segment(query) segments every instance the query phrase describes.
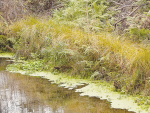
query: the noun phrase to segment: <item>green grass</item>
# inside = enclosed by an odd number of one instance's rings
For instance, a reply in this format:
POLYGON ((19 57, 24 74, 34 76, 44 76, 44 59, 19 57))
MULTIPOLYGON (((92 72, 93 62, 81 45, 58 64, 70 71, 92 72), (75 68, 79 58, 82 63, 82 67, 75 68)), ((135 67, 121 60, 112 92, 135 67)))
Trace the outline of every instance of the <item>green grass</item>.
POLYGON ((89 34, 78 28, 71 25, 65 25, 59 22, 54 19, 49 19, 49 20, 38 18, 30 17, 26 17, 28 18, 18 21, 11 25, 9 27, 6 31, 10 37, 14 40, 14 48, 16 51, 20 51, 20 54, 26 56, 30 59, 34 59, 36 58, 40 59, 44 59, 45 63, 46 69, 56 68, 56 67, 61 69, 58 71, 65 71, 69 70, 68 72, 72 75, 79 75, 83 78, 90 78, 93 73, 97 71, 101 74, 97 75, 98 79, 105 79, 106 76, 109 77, 108 81, 112 81, 116 80, 120 82, 121 88, 127 92, 136 93, 140 93, 144 92, 144 95, 149 95, 150 91, 149 85, 150 65, 150 52, 148 47, 146 48, 141 45, 136 44, 132 43, 128 40, 124 40, 118 36, 113 35, 109 33, 105 32, 96 33, 92 32, 89 34))

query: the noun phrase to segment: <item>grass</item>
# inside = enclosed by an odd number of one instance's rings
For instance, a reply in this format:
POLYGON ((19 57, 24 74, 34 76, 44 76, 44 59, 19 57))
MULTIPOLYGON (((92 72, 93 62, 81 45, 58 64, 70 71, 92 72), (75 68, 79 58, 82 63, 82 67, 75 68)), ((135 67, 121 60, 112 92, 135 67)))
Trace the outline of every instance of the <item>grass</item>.
POLYGON ((45 60, 45 67, 42 68, 47 69, 56 68, 60 71, 68 71, 72 75, 79 75, 83 78, 89 78, 94 72, 98 71, 97 79, 104 79, 108 81, 112 81, 117 80, 122 90, 125 90, 125 92, 136 93, 142 93, 142 91, 144 95, 149 95, 150 91, 149 84, 150 78, 149 80, 150 70, 150 52, 148 47, 146 48, 139 44, 132 43, 128 40, 124 40, 118 36, 116 36, 106 32, 96 33, 92 32, 89 34, 82 30, 78 28, 71 25, 65 25, 53 19, 46 20, 41 18, 28 17, 19 21, 18 21, 11 25, 5 31, 8 35, 14 42, 14 49, 22 55, 30 59, 41 59, 41 58, 45 60))

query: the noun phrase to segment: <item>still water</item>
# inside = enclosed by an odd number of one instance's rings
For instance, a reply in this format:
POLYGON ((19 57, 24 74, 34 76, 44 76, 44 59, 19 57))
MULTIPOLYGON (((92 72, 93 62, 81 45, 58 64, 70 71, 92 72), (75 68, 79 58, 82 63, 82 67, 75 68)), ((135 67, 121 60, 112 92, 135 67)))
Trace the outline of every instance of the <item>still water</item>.
MULTIPOLYGON (((13 62, 9 61, 6 61, 9 59, 1 58, 0 59, 0 113, 133 113, 135 112, 130 112, 124 109, 117 109, 111 108, 111 103, 105 100, 100 100, 99 98, 93 97, 83 96, 79 96, 80 93, 75 92, 75 88, 74 90, 69 90, 62 87, 60 87, 56 84, 53 83, 47 79, 39 77, 35 77, 24 75, 23 75, 16 73, 10 73, 5 70, 7 65, 13 62)), ((82 87, 84 86, 80 86, 78 87, 82 87)))

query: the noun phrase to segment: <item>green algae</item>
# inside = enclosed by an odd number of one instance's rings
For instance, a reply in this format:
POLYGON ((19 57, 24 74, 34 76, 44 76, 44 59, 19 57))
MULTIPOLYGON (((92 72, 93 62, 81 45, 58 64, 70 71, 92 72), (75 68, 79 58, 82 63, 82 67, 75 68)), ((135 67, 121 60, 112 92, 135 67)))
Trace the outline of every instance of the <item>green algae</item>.
POLYGON ((51 83, 55 83, 59 85, 59 87, 63 87, 68 89, 70 90, 75 89, 75 92, 79 92, 81 93, 80 96, 84 96, 95 97, 99 98, 102 100, 109 100, 107 101, 111 102, 111 107, 113 108, 128 109, 129 111, 133 111, 137 113, 150 113, 150 107, 147 105, 142 104, 142 105, 139 106, 138 103, 135 102, 136 99, 140 97, 136 96, 133 96, 125 94, 122 94, 118 92, 114 92, 113 85, 104 81, 100 81, 100 80, 95 81, 90 79, 84 79, 74 78, 70 76, 63 74, 54 74, 50 72, 45 71, 37 72, 39 71, 34 71, 31 73, 30 71, 20 70, 22 69, 17 67, 20 66, 16 64, 12 64, 7 67, 7 69, 11 72, 20 73, 24 75, 36 76, 42 77, 48 79, 50 79, 48 80, 53 82, 51 83), (79 86, 85 86, 81 88, 76 88, 79 86), (86 86, 83 85, 87 84, 86 85, 86 86))
POLYGON ((0 53, 0 57, 3 58, 13 58, 14 57, 14 53, 0 53))
MULTIPOLYGON (((48 79, 54 83, 56 83, 61 87, 67 88, 71 90, 72 89, 76 88, 81 85, 88 84, 88 85, 82 88, 76 90, 75 92, 83 92, 79 95, 81 96, 85 96, 94 97, 100 98, 101 100, 105 99, 111 102, 111 107, 113 108, 128 109, 129 111, 133 111, 139 113, 150 113, 146 111, 141 109, 134 100, 134 97, 129 96, 125 95, 122 95, 116 92, 113 92, 105 85, 92 83, 91 81, 82 79, 78 79, 68 78, 67 76, 59 74, 60 75, 55 75, 49 72, 36 72, 28 75, 33 76, 39 76, 48 79)), ((27 74, 25 73, 27 72, 19 70, 21 71, 12 71, 10 72, 15 72, 23 74, 27 74)))

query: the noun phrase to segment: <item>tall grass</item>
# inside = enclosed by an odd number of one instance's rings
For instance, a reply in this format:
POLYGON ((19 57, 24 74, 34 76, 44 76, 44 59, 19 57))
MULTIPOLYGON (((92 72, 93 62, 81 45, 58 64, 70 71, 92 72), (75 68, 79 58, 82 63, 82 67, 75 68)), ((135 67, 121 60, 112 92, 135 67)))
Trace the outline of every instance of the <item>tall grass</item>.
POLYGON ((68 25, 64 25, 53 19, 45 20, 47 19, 42 19, 31 17, 27 17, 27 18, 19 21, 9 26, 9 30, 7 31, 10 37, 14 38, 14 47, 16 51, 20 51, 24 53, 28 58, 33 58, 31 53, 34 53, 38 56, 36 57, 45 59, 45 64, 50 66, 62 70, 70 70, 71 75, 79 75, 84 78, 87 78, 92 76, 94 72, 98 72, 95 79, 104 79, 108 81, 112 81, 116 80, 120 83, 122 90, 129 92, 134 92, 138 93, 143 90, 147 96, 150 92, 149 84, 150 80, 150 52, 149 48, 145 48, 140 45, 134 44, 129 41, 122 40, 118 37, 106 32, 88 34, 81 29, 68 25))

